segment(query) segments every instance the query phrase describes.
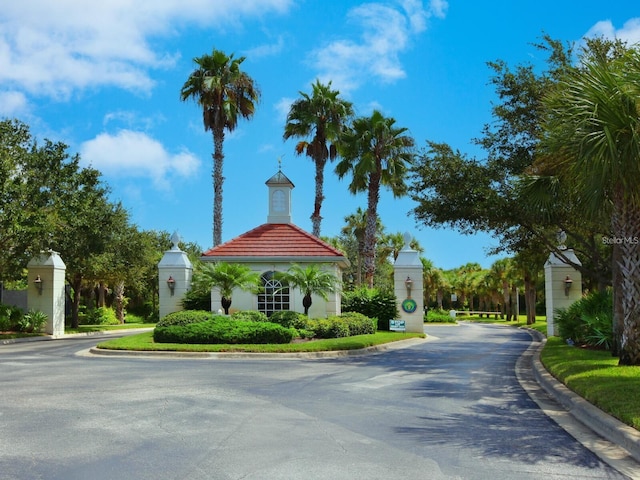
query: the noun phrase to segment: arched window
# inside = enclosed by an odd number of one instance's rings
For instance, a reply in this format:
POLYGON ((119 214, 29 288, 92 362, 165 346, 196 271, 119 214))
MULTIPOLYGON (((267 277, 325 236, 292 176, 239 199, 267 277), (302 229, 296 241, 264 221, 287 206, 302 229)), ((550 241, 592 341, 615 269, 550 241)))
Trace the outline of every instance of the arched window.
POLYGON ((278 280, 274 278, 274 271, 270 271, 265 273, 261 276, 262 280, 263 290, 258 296, 258 310, 269 316, 276 311, 289 310, 289 290, 288 286, 284 285, 278 280))

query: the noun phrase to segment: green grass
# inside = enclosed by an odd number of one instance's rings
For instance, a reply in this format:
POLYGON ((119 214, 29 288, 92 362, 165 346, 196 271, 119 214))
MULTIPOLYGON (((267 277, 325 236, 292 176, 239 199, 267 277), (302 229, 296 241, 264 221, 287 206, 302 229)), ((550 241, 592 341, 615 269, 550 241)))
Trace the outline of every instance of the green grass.
POLYGON ((128 336, 99 343, 97 348, 120 350, 155 351, 209 352, 240 352, 273 353, 312 352, 327 351, 352 350, 413 338, 424 338, 425 334, 415 333, 381 332, 373 334, 334 339, 326 339, 300 343, 280 344, 235 345, 221 344, 197 344, 191 345, 185 344, 157 343, 153 342, 153 332, 145 332, 140 334, 128 336))
POLYGON ((539 332, 546 336, 547 328, 546 316, 536 316, 536 322, 531 325, 526 325, 526 315, 519 315, 518 320, 508 322, 504 320, 485 317, 481 318, 477 316, 458 316, 458 320, 463 321, 467 321, 479 323, 489 323, 509 326, 530 328, 539 332))
POLYGON ((78 328, 65 328, 65 334, 82 333, 99 332, 103 331, 122 330, 142 328, 154 328, 156 324, 150 323, 124 323, 126 324, 108 325, 79 325, 78 328))
POLYGON ((640 367, 618 366, 618 358, 612 357, 610 352, 582 348, 568 345, 557 337, 550 337, 541 354, 541 361, 551 374, 571 389, 591 403, 625 423, 640 430, 640 367))

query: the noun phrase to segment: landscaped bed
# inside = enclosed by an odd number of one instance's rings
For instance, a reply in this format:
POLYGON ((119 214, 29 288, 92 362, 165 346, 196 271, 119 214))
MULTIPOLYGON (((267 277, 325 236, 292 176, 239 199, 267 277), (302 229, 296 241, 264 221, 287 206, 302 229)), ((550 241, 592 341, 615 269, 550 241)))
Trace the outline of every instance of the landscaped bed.
POLYGON ((190 344, 156 343, 153 339, 152 331, 98 343, 97 348, 119 350, 152 351, 212 352, 246 352, 269 353, 315 352, 324 351, 354 350, 412 338, 425 338, 425 334, 415 333, 385 332, 341 338, 313 340, 283 344, 190 344))

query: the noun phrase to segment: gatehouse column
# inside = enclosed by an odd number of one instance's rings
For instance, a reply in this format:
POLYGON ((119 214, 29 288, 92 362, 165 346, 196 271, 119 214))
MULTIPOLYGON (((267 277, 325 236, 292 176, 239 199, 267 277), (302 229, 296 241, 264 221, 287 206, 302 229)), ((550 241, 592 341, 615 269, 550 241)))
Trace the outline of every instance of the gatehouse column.
POLYGON ((555 320, 555 311, 558 309, 565 309, 575 302, 581 299, 582 295, 582 279, 581 272, 571 264, 582 265, 572 249, 568 249, 564 244, 566 236, 562 231, 558 237, 560 242, 559 249, 562 253, 562 255, 551 253, 544 266, 545 274, 545 294, 547 329, 547 336, 558 336, 559 332, 555 320))
POLYGON ((40 311, 47 315, 47 322, 44 328, 46 333, 56 336, 64 335, 65 319, 65 278, 66 266, 57 252, 49 250, 32 259, 27 265, 28 271, 27 276, 28 280, 27 303, 28 310, 40 311))
POLYGON ((397 327, 401 327, 404 321, 404 332, 424 333, 424 312, 423 289, 423 266, 418 253, 409 246, 413 236, 407 232, 404 236, 405 245, 399 253, 394 265, 394 291, 396 298, 400 324, 394 322, 397 327))
POLYGON ((181 302, 184 294, 190 289, 193 269, 191 263, 186 253, 181 250, 178 246, 180 239, 178 234, 174 233, 171 238, 173 245, 171 249, 165 252, 163 257, 158 265, 159 275, 159 318, 161 319, 170 313, 182 310, 181 302))

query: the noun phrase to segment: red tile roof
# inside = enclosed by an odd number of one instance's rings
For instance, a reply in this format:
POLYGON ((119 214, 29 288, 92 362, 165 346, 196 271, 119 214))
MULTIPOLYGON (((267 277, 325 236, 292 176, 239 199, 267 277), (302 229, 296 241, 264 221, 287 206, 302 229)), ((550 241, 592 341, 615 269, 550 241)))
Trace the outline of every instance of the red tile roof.
POLYGON ((311 234, 292 224, 265 223, 229 241, 212 248, 203 254, 203 260, 243 261, 278 260, 297 262, 339 262, 344 266, 348 265, 348 260, 339 250, 311 234))

